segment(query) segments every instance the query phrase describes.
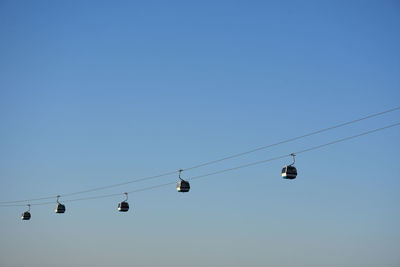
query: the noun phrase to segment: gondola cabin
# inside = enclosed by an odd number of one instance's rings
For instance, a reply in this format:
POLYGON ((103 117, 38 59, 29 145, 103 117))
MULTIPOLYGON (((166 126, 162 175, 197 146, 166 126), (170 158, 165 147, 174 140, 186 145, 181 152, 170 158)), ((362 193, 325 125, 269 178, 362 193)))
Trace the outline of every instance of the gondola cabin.
POLYGON ((128 202, 124 201, 122 203, 121 201, 118 205, 118 210, 121 212, 127 212, 129 210, 129 206, 128 202))
POLYGON ((30 212, 26 211, 27 212, 22 213, 21 218, 23 220, 30 220, 31 216, 30 212))
POLYGON ((180 180, 177 184, 177 187, 176 188, 178 192, 189 192, 190 188, 190 186, 189 182, 184 180, 180 180))
POLYGON ((56 213, 60 214, 65 213, 66 210, 65 205, 58 203, 60 204, 57 204, 55 211, 56 213))
POLYGON ((297 170, 294 166, 288 165, 286 166, 284 166, 282 170, 282 177, 285 179, 295 179, 297 175, 297 170))

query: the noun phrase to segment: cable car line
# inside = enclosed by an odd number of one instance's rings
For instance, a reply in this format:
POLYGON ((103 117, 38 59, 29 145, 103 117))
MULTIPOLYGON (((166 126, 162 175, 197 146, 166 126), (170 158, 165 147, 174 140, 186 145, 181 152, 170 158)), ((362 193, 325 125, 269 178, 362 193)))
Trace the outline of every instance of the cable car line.
MULTIPOLYGON (((239 153, 218 159, 206 162, 183 169, 181 171, 186 171, 195 169, 227 160, 245 155, 276 146, 286 143, 292 142, 300 139, 321 133, 345 126, 365 120, 399 110, 400 110, 400 106, 390 109, 353 120, 315 131, 299 136, 291 138, 275 143, 264 146, 259 147, 254 149, 239 153)), ((159 178, 170 175, 175 174, 180 171, 175 171, 168 172, 152 176, 148 176, 128 181, 115 184, 102 186, 80 191, 62 194, 60 196, 64 197, 88 193, 98 191, 130 184, 153 179, 159 178)), ((51 199, 55 198, 57 196, 47 196, 49 197, 44 197, 27 199, 10 201, 0 201, 0 205, 3 204, 9 204, 16 203, 37 201, 51 199)))
POLYGON ((216 163, 241 156, 252 153, 272 147, 280 145, 286 143, 294 141, 307 137, 328 131, 355 123, 368 119, 399 110, 400 110, 400 105, 399 107, 393 108, 382 112, 376 113, 357 119, 343 123, 339 124, 326 128, 318 130, 299 136, 291 138, 272 144, 260 147, 250 150, 225 157, 218 159, 206 162, 182 170, 185 171, 191 170, 197 168, 198 168, 216 163))
MULTIPOLYGON (((79 201, 92 200, 106 198, 112 197, 119 196, 122 194, 120 193, 115 193, 111 194, 108 194, 96 196, 73 199, 65 200, 64 202, 68 203, 69 202, 75 202, 79 201)), ((141 192, 143 191, 147 191, 158 188, 163 187, 170 185, 176 184, 176 182, 168 182, 170 183, 166 183, 152 186, 134 190, 132 191, 127 192, 128 194, 133 193, 141 192)), ((43 202, 39 203, 29 204, 32 206, 40 206, 54 204, 54 202, 43 202)), ((16 207, 27 206, 24 204, 17 204, 1 205, 0 203, 0 207, 16 207)))
MULTIPOLYGON (((157 178, 170 175, 175 174, 178 172, 176 171, 172 171, 170 172, 169 172, 157 175, 145 177, 129 181, 116 184, 104 186, 76 192, 64 194, 60 195, 60 196, 64 197, 76 195, 98 191, 115 187, 117 187, 129 184, 138 182, 157 178)), ((4 204, 11 203, 30 202, 35 201, 51 199, 55 198, 57 196, 48 196, 50 197, 45 197, 28 199, 22 200, 10 201, 0 202, 0 205, 4 203, 4 204)))
MULTIPOLYGON (((192 177, 186 180, 194 180, 218 174, 232 171, 249 167, 281 159, 289 157, 293 157, 296 155, 304 153, 322 148, 328 146, 360 137, 366 135, 374 133, 380 131, 398 126, 400 126, 400 122, 393 124, 357 134, 339 139, 323 144, 311 147, 292 153, 254 162, 249 163, 242 165, 213 172, 192 177)), ((63 202, 71 202, 88 200, 105 198, 117 196, 121 196, 121 193, 114 193, 116 194, 111 194, 82 198, 66 200, 63 202)), ((166 183, 143 188, 137 189, 132 191, 126 192, 126 194, 135 193, 144 191, 148 191, 154 189, 171 185, 176 183, 174 182, 166 183)), ((30 206, 39 206, 44 205, 53 204, 53 202, 43 202, 45 203, 28 204, 30 208, 30 206)), ((0 207, 6 207, 27 206, 23 204, 15 204, 13 205, 0 205, 0 207)), ((293 162, 291 165, 295 164, 293 162)))
POLYGON ((169 172, 157 175, 144 177, 129 181, 111 185, 104 186, 86 190, 75 192, 71 193, 63 194, 64 197, 87 193, 91 192, 98 191, 115 187, 117 187, 128 184, 144 181, 158 178, 171 175, 177 173, 177 171, 172 171, 170 172, 169 172))

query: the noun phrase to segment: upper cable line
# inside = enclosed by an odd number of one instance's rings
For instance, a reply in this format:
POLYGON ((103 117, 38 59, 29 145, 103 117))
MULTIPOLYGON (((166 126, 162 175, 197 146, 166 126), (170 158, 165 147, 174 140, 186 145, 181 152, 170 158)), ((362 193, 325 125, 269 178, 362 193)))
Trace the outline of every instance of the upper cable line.
POLYGON ((395 111, 400 110, 400 106, 376 113, 375 113, 353 120, 338 124, 325 128, 308 133, 298 136, 290 138, 271 144, 263 146, 246 151, 234 154, 214 160, 208 161, 182 169, 151 176, 147 176, 124 182, 92 188, 85 190, 62 194, 56 194, 53 196, 35 198, 18 200, 8 201, 0 201, 0 204, 6 204, 28 202, 44 200, 52 199, 59 195, 62 197, 77 195, 103 190, 143 181, 155 179, 179 173, 179 171, 186 171, 195 169, 210 165, 231 159, 235 158, 266 149, 283 144, 295 141, 304 138, 325 132, 359 122, 365 120, 380 116, 395 111))
MULTIPOLYGON (((245 168, 262 164, 273 161, 300 154, 315 150, 338 143, 339 143, 353 139, 380 131, 398 126, 400 125, 400 122, 371 130, 367 131, 354 135, 335 140, 330 142, 319 145, 314 146, 290 153, 263 160, 258 161, 245 164, 209 173, 191 177, 186 180, 194 180, 210 176, 232 171, 245 168)), ((64 202, 72 202, 88 200, 106 198, 117 196, 121 196, 121 193, 116 193, 112 194, 102 195, 89 197, 74 199, 64 200, 64 202)), ((167 183, 161 184, 138 189, 131 191, 126 192, 123 194, 128 194, 152 190, 157 188, 164 187, 170 185, 175 184, 175 182, 169 182, 167 183)), ((45 205, 54 204, 54 202, 44 202, 40 203, 27 204, 30 206, 40 206, 45 205)), ((17 204, 1 205, 0 203, 0 207, 8 207, 27 206, 24 204, 17 204)), ((58 201, 58 196, 57 197, 57 203, 58 201)))

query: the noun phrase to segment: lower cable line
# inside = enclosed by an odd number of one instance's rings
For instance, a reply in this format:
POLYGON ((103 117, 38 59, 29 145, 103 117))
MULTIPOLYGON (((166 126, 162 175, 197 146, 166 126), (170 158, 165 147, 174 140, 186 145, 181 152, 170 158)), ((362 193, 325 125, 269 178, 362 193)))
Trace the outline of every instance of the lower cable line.
MULTIPOLYGON (((400 126, 400 122, 389 125, 350 136, 339 139, 326 143, 320 145, 314 146, 295 152, 274 157, 267 159, 249 163, 213 172, 191 177, 186 180, 190 181, 195 180, 202 178, 219 174, 236 170, 258 165, 292 156, 294 158, 295 155, 297 155, 326 147, 335 144, 343 142, 384 130, 398 126, 400 126)), ((73 202, 106 198, 121 196, 122 193, 115 193, 113 194, 109 194, 89 197, 73 199, 67 199, 62 202, 73 202)), ((128 194, 141 192, 155 189, 168 186, 176 183, 176 181, 157 185, 142 188, 131 191, 126 192, 123 194, 128 194)), ((0 207, 36 206, 38 206, 54 204, 54 201, 50 202, 46 202, 29 204, 16 204, 0 205, 0 207)), ((57 200, 58 203, 58 197, 57 200)))
MULTIPOLYGON (((191 170, 199 168, 224 161, 242 156, 259 151, 263 150, 283 144, 295 141, 335 129, 369 119, 400 110, 400 106, 383 111, 372 114, 353 120, 338 124, 311 132, 298 136, 283 140, 282 141, 267 145, 239 153, 231 155, 214 160, 209 161, 189 167, 176 171, 172 171, 156 175, 143 177, 128 181, 115 184, 107 185, 93 188, 85 190, 62 194, 57 194, 61 197, 66 197, 88 193, 122 186, 135 183, 159 178, 176 174, 179 172, 191 170)), ((18 200, 8 201, 0 201, 0 206, 4 204, 20 203, 24 203, 44 200, 55 199, 58 195, 44 197, 18 200)), ((183 184, 185 182, 183 179, 183 184)))

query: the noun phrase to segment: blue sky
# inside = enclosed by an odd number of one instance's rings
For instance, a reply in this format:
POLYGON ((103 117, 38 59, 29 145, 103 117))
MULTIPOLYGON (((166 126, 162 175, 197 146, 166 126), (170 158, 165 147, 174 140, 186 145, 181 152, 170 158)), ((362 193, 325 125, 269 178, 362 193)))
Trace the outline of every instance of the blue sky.
MULTIPOLYGON (((3 1, 0 6, 0 201, 38 197, 72 192, 178 169, 271 143, 398 106, 400 97, 400 4, 396 1, 147 1, 3 1)), ((358 266, 398 266, 400 246, 399 175, 392 171, 398 166, 399 127, 298 156, 296 162, 300 174, 294 182, 280 179, 280 170, 291 158, 193 181, 191 192, 179 195, 173 186, 130 195, 131 212, 119 214, 115 206, 124 199, 122 192, 178 180, 173 176, 90 194, 121 193, 121 197, 69 203, 65 215, 55 215, 53 205, 32 207, 32 221, 23 222, 18 218, 25 207, 0 208, 0 266, 161 266, 358 266)), ((188 177, 289 153, 399 121, 399 111, 384 116, 229 161, 184 173, 188 177)))

